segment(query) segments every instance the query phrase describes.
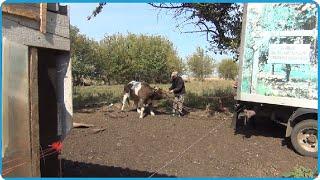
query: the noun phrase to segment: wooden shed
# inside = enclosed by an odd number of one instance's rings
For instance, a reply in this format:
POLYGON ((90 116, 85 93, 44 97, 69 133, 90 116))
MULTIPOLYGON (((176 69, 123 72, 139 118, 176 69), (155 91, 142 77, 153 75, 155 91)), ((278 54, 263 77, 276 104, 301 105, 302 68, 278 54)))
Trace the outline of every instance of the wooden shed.
POLYGON ((60 168, 58 157, 60 144, 72 127, 72 82, 70 52, 70 40, 69 35, 70 27, 69 12, 67 6, 62 6, 56 3, 49 3, 33 4, 3 4, 2 9, 2 126, 2 175, 6 177, 54 177, 59 176, 60 168))

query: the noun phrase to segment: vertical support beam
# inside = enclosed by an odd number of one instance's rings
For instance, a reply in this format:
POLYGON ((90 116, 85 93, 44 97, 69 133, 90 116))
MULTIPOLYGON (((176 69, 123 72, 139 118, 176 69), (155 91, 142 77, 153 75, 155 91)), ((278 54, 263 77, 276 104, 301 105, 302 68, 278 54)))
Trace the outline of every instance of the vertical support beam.
POLYGON ((3 60, 7 74, 3 74, 4 88, 3 103, 4 122, 8 122, 7 129, 8 140, 4 159, 11 160, 11 163, 2 164, 2 171, 1 175, 7 177, 32 177, 31 168, 30 124, 30 121, 29 76, 29 50, 27 46, 10 41, 3 37, 3 60), (12 160, 15 160, 14 164, 12 164, 12 160))
POLYGON ((46 33, 47 16, 47 3, 40 3, 40 32, 45 33, 46 33))
MULTIPOLYGON (((7 40, 3 35, 2 44, 2 57, 1 61, 2 65, 2 77, 1 75, 2 85, 1 89, 2 91, 1 97, 2 109, 1 115, 2 121, 2 163, 4 160, 4 158, 6 154, 10 139, 9 133, 9 129, 8 110, 8 75, 10 71, 9 70, 9 65, 7 56, 6 56, 8 51, 7 44, 7 40)), ((2 171, 3 169, 3 164, 2 166, 2 171)))
POLYGON ((39 177, 41 176, 40 171, 40 146, 39 141, 40 143, 39 134, 39 108, 38 87, 38 55, 37 48, 32 47, 30 48, 29 49, 29 85, 30 107, 30 134, 31 156, 31 161, 32 177, 39 177))
POLYGON ((71 63, 70 54, 69 52, 65 52, 56 57, 57 68, 56 72, 57 78, 57 103, 58 111, 58 134, 62 141, 63 140, 72 127, 72 110, 73 112, 72 105, 72 84, 71 63))
POLYGON ((239 50, 239 67, 237 83, 237 93, 236 100, 241 100, 242 86, 243 75, 244 67, 243 67, 245 63, 244 51, 245 47, 245 37, 247 22, 247 9, 248 4, 246 3, 245 2, 243 10, 242 25, 241 36, 240 41, 241 39, 239 50))

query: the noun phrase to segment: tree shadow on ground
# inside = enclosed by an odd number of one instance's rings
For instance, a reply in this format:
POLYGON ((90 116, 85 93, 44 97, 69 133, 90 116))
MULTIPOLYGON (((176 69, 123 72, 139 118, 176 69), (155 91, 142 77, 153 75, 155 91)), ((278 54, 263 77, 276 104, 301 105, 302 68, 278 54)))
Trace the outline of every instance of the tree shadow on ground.
MULTIPOLYGON (((77 162, 69 160, 62 159, 63 175, 63 177, 148 177, 154 174, 153 173, 153 172, 134 170, 127 168, 118 167, 101 165, 99 164, 86 163, 82 162, 77 162)), ((160 174, 156 173, 153 177, 174 177, 176 176, 171 176, 164 174, 160 174)))

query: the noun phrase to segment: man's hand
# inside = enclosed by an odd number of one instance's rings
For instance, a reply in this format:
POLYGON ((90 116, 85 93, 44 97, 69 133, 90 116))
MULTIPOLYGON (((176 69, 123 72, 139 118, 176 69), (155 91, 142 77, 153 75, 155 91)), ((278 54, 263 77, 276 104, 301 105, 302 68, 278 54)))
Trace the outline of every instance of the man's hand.
POLYGON ((238 82, 237 81, 233 83, 235 84, 233 85, 234 89, 237 89, 238 85, 238 82))
POLYGON ((174 90, 171 90, 168 92, 173 93, 174 93, 174 90))

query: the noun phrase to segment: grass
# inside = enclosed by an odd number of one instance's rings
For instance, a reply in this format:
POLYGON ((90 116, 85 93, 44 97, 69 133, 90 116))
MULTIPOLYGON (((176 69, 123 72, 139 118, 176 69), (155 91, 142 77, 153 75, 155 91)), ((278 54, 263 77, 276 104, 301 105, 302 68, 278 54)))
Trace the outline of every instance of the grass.
POLYGON ((297 166, 299 167, 296 167, 292 170, 291 171, 284 174, 283 173, 283 177, 290 178, 314 178, 316 177, 318 173, 317 174, 317 169, 314 169, 314 170, 301 166, 297 166))
MULTIPOLYGON (((227 98, 223 98, 222 101, 223 105, 227 107, 232 108, 233 102, 233 96, 234 91, 232 87, 232 81, 224 80, 212 80, 208 81, 194 81, 185 83, 186 88, 185 105, 192 108, 197 108, 201 109, 209 105, 216 110, 219 104, 219 99, 216 98, 210 99, 210 97, 223 97, 228 96, 227 98)), ((81 86, 74 87, 73 101, 75 109, 82 108, 91 104, 96 104, 104 102, 105 104, 121 102, 123 90, 123 85, 113 85, 111 86, 91 86, 79 87, 81 86)), ((150 86, 157 86, 163 89, 168 90, 171 84, 153 84, 150 86)), ((163 100, 165 101, 160 101, 159 105, 163 107, 171 107, 171 102, 163 100)))
POLYGON ((190 92, 186 94, 185 101, 185 105, 192 108, 196 108, 203 109, 208 105, 212 108, 210 109, 216 110, 220 107, 220 101, 224 107, 232 108, 234 103, 234 97, 233 95, 234 91, 232 87, 219 87, 221 88, 204 90, 203 89, 202 93, 198 93, 190 92))

